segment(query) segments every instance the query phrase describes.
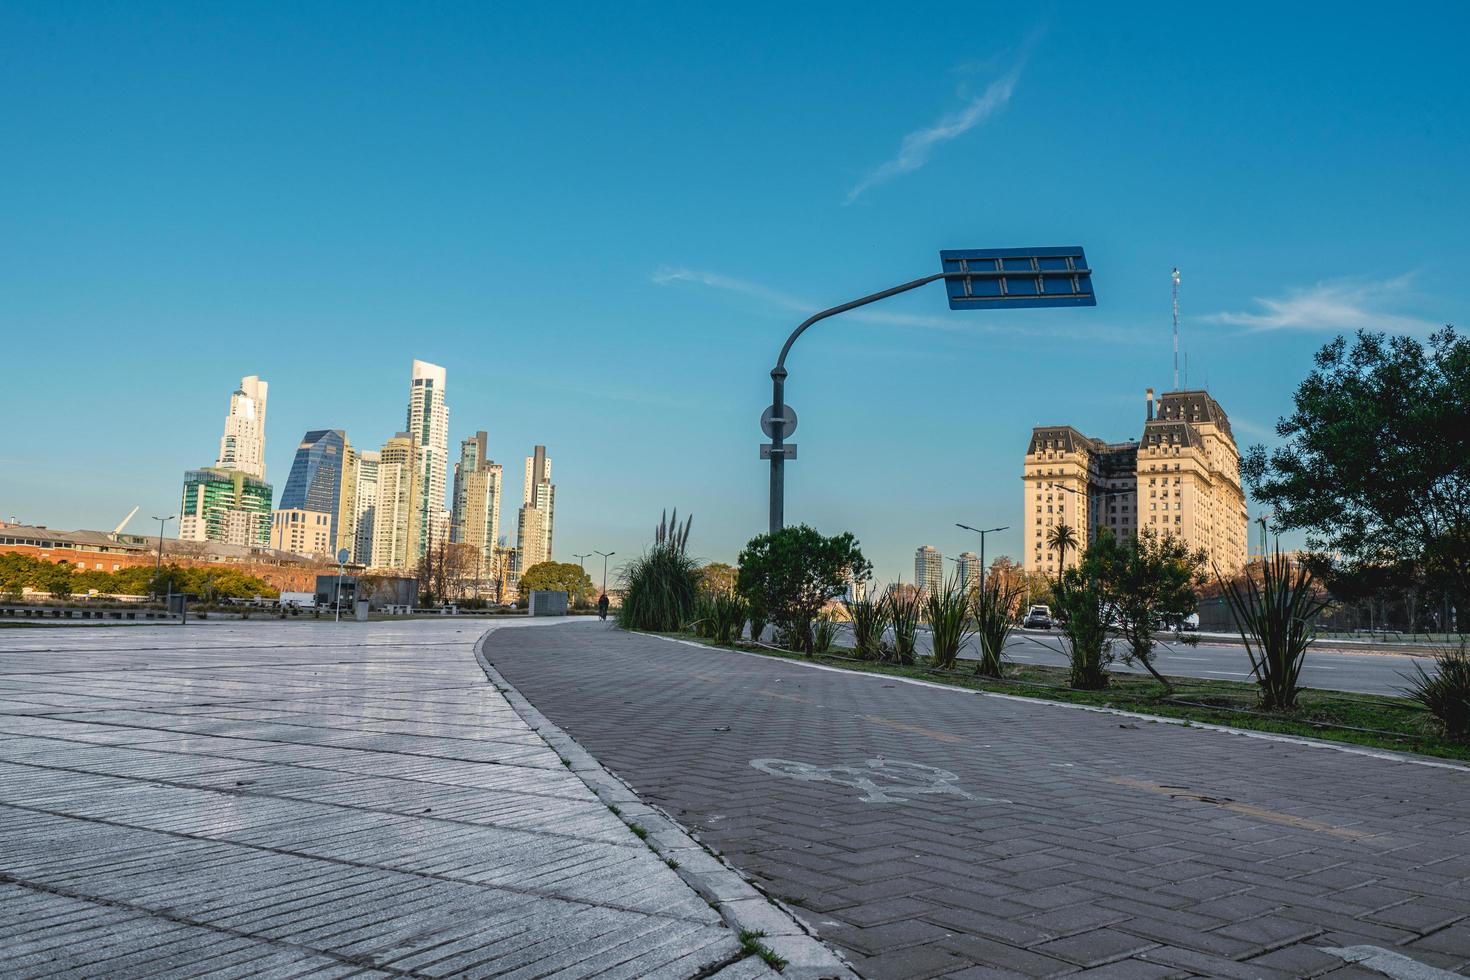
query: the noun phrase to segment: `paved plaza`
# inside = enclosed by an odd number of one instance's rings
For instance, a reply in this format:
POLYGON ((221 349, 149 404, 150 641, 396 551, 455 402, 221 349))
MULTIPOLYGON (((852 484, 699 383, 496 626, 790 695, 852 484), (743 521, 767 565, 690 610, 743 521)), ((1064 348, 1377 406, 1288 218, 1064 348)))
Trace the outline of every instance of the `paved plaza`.
POLYGON ((1464 766, 1229 733, 834 671, 596 627, 495 634, 486 641, 485 656, 532 703, 638 791, 787 903, 867 977, 1003 977, 1071 974, 1089 977, 1429 978, 1454 976, 1470 968, 1470 771, 1464 766))
POLYGON ((357 624, 303 623, 0 630, 0 976, 194 977, 501 976, 693 977, 724 969, 731 979, 769 975, 759 960, 745 955, 718 913, 598 799, 489 684, 473 653, 483 620, 357 624))

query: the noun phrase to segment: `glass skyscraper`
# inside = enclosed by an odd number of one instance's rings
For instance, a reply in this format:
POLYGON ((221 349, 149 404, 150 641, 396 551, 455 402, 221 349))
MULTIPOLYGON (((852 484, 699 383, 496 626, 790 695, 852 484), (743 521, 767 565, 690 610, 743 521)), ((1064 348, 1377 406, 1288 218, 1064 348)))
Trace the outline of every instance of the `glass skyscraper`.
POLYGON ((289 476, 277 507, 283 510, 297 509, 317 512, 331 515, 331 540, 336 541, 342 480, 342 469, 346 446, 346 436, 344 430, 313 430, 306 433, 298 447, 289 476))

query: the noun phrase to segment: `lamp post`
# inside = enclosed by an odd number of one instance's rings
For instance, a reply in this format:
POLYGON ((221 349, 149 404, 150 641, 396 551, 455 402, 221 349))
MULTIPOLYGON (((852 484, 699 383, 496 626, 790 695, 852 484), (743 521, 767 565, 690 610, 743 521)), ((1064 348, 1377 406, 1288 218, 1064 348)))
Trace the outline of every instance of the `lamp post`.
POLYGON ((945 280, 951 310, 972 310, 1096 305, 1089 269, 1081 246, 1011 249, 941 250, 941 271, 819 312, 802 322, 786 341, 771 372, 772 397, 769 409, 762 415, 761 426, 771 442, 760 447, 760 458, 770 460, 769 529, 772 534, 784 527, 784 461, 796 458, 796 445, 784 442, 796 430, 796 414, 784 402, 784 387, 788 374, 784 361, 797 338, 816 322, 940 280, 945 280))
POLYGON ((154 516, 153 519, 159 522, 160 526, 158 537, 157 555, 155 568, 154 591, 155 597, 157 594, 156 588, 158 575, 161 573, 161 561, 163 549, 163 539, 165 523, 174 519, 174 515, 164 516, 165 517, 154 516))
POLYGON ((603 573, 601 595, 606 595, 606 589, 607 569, 608 559, 613 556, 616 552, 609 552, 605 553, 598 551, 592 552, 604 557, 604 571, 603 573))
POLYGON ((581 566, 583 571, 585 571, 585 558, 590 556, 594 553, 580 554, 574 553, 573 556, 579 558, 579 566, 581 566))
POLYGON ((980 529, 956 522, 956 526, 980 534, 980 555, 979 589, 982 596, 984 593, 985 559, 985 547, 986 535, 1010 529, 1007 526, 985 529, 980 529))

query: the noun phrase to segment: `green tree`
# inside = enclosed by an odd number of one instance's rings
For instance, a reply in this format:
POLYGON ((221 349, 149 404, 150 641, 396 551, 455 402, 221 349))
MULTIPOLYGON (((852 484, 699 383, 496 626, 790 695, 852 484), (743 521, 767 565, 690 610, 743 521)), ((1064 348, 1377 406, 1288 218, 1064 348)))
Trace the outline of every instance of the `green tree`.
POLYGON ((719 562, 711 562, 702 567, 699 572, 702 590, 713 595, 735 595, 738 576, 738 569, 728 564, 719 562))
POLYGON ((73 576, 74 572, 73 566, 64 561, 52 565, 50 570, 45 574, 42 585, 50 594, 53 598, 62 599, 68 598, 73 594, 74 588, 73 576))
POLYGON ((519 586, 522 594, 528 596, 532 590, 562 591, 568 594, 569 602, 582 603, 594 587, 590 577, 578 564, 547 561, 530 566, 520 577, 519 586))
POLYGON ((1060 586, 1068 552, 1078 547, 1078 539, 1075 531, 1070 525, 1060 524, 1051 528, 1047 536, 1047 547, 1058 552, 1058 572, 1057 581, 1060 586))
POLYGON ((1416 568, 1427 588, 1452 598, 1462 611, 1470 604, 1470 343, 1448 327, 1432 335, 1427 347, 1416 338, 1359 331, 1351 348, 1341 335, 1317 352, 1314 369, 1294 393, 1295 412, 1279 420, 1276 429, 1286 443, 1273 451, 1254 445, 1243 460, 1242 471, 1255 499, 1275 509, 1276 528, 1306 530, 1308 547, 1338 554, 1327 584, 1340 594, 1396 568, 1401 584, 1412 584, 1416 568))
POLYGON ((753 607, 762 611, 794 637, 809 657, 813 651, 812 622, 827 603, 845 594, 849 574, 860 582, 871 578, 871 563, 864 558, 855 537, 848 532, 829 538, 808 526, 800 525, 752 538, 739 557, 738 590, 753 607))
MULTIPOLYGON (((1208 556, 1201 550, 1191 551, 1179 538, 1145 529, 1136 537, 1120 540, 1104 529, 1082 556, 1081 575, 1095 578, 1101 587, 1110 625, 1126 643, 1124 658, 1127 663, 1144 667, 1171 695, 1174 687, 1158 672, 1154 664, 1155 628, 1160 622, 1176 628, 1197 606, 1199 587, 1204 584, 1203 570, 1208 556)), ((1180 642, 1197 642, 1195 637, 1187 637, 1180 642)))

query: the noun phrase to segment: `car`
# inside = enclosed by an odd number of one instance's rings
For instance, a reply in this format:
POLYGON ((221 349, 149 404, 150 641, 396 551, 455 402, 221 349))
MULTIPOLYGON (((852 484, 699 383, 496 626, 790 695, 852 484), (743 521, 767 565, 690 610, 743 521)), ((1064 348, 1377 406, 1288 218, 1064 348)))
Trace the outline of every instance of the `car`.
POLYGON ((1180 626, 1181 631, 1186 631, 1191 632, 1198 631, 1200 626, 1200 619, 1198 613, 1191 613, 1182 620, 1180 626))
POLYGON ((1023 621, 1023 627, 1030 629, 1050 629, 1053 624, 1050 608, 1045 605, 1033 605, 1029 609, 1023 621))

